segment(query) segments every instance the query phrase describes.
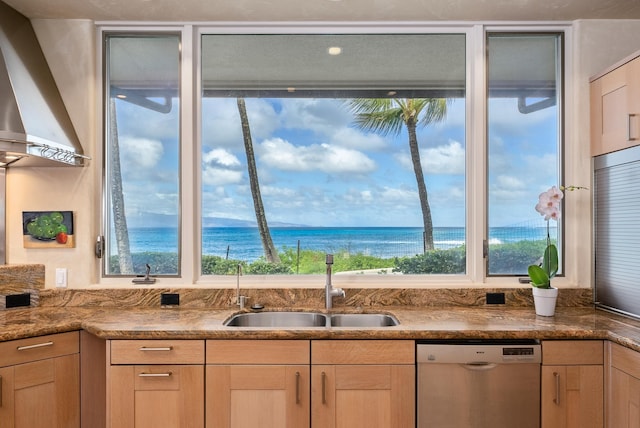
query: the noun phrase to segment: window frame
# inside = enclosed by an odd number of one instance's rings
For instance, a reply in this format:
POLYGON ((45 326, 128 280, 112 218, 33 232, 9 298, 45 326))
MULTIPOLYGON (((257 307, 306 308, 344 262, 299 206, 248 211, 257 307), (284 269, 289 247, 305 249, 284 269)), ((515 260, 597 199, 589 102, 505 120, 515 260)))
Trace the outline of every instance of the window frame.
MULTIPOLYGON (((473 287, 529 287, 519 283, 516 276, 488 276, 486 272, 483 244, 488 234, 486 207, 487 201, 487 128, 485 43, 488 32, 550 32, 563 33, 564 41, 563 63, 564 99, 572 99, 572 87, 568 84, 572 71, 572 27, 570 23, 512 23, 508 24, 466 23, 362 23, 356 22, 334 23, 237 23, 185 25, 154 23, 102 23, 98 26, 99 62, 103 56, 103 38, 105 33, 123 32, 158 33, 181 33, 181 71, 180 136, 181 140, 180 181, 180 277, 161 277, 155 286, 200 286, 212 288, 231 288, 236 286, 236 276, 202 276, 200 270, 201 250, 201 125, 201 77, 200 42, 202 34, 323 34, 462 33, 466 34, 466 159, 466 208, 467 258, 466 275, 357 275, 341 276, 341 286, 348 288, 446 288, 473 287)), ((320 288, 324 286, 323 275, 252 275, 241 278, 242 286, 246 288, 320 288)), ((554 281, 560 287, 574 283, 578 273, 575 258, 565 260, 565 276, 554 281)), ((569 103, 563 102, 563 140, 570 143, 573 113, 569 108, 569 103)), ((100 262, 99 284, 109 286, 130 285, 130 277, 105 277, 100 262)), ((562 149, 559 154, 565 181, 570 182, 576 172, 565 167, 565 156, 583 152, 571 146, 571 150, 562 149)), ((580 229, 574 226, 562 235, 567 248, 577 246, 574 239, 580 229)), ((105 233, 104 218, 106 190, 105 167, 103 158, 102 179, 102 208, 101 233, 105 233)), ((101 141, 105 141, 105 124, 101 122, 102 134, 101 141)), ((105 100, 99 100, 102 111, 105 100)), ((99 82, 104 82, 104 76, 100 76, 99 82)), ((104 70, 100 63, 97 70, 104 70)))

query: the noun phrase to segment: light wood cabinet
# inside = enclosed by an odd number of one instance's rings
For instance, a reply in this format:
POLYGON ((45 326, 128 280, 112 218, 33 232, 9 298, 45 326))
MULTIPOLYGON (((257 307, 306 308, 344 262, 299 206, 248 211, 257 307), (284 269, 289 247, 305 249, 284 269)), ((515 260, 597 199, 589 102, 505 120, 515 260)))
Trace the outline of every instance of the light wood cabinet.
POLYGON ((371 340, 315 340, 311 341, 251 340, 213 340, 207 342, 206 395, 206 428, 289 427, 294 428, 360 428, 385 427, 394 428, 415 427, 415 341, 371 340))
POLYGON ((617 66, 592 80, 590 88, 591 118, 591 155, 595 156, 619 150, 640 144, 640 57, 633 59, 627 59, 617 66))
POLYGON ((78 428, 80 424, 79 349, 78 331, 0 343, 0 428, 78 428))
POLYGON ((107 426, 111 428, 200 428, 204 426, 204 341, 194 340, 113 340, 109 342, 110 354, 106 380, 107 384, 107 426))
POLYGON ((277 340, 259 341, 218 340, 207 342, 206 391, 206 428, 303 428, 310 426, 310 345, 308 340, 285 341, 277 340))
POLYGON ((609 342, 608 346, 610 365, 608 373, 608 388, 606 401, 607 427, 612 428, 635 428, 640 427, 640 353, 613 343, 609 342))
POLYGON ((603 428, 604 418, 604 372, 603 368, 604 358, 604 348, 603 341, 595 340, 593 341, 543 341, 542 346, 543 360, 542 364, 541 405, 541 428, 603 428))
POLYGON ((311 392, 312 410, 312 428, 375 428, 415 428, 415 345, 413 341, 369 340, 329 340, 327 341, 312 341, 312 388, 311 392))

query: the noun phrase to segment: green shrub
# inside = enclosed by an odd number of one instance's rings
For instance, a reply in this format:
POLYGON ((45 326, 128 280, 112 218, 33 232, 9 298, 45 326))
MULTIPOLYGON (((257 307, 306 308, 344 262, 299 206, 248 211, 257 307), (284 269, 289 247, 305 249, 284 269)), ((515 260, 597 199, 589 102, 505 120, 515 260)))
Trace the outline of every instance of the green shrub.
MULTIPOLYGON (((406 274, 464 274, 466 261, 465 246, 455 248, 444 250, 436 250, 410 257, 381 258, 359 253, 352 254, 345 250, 339 251, 334 254, 333 272, 358 271, 376 269, 393 268, 393 272, 400 272, 406 274)), ((279 254, 282 263, 278 264, 267 263, 263 258, 251 263, 212 255, 202 255, 201 266, 203 275, 236 275, 240 264, 244 274, 264 275, 291 274, 322 274, 326 273, 325 252, 318 250, 301 250, 299 254, 296 249, 284 247, 279 254)), ((489 245, 489 271, 493 274, 526 274, 529 265, 538 263, 546 246, 545 240, 498 244, 489 245)), ((178 261, 176 253, 143 252, 132 254, 135 275, 145 274, 147 262, 151 267, 151 275, 177 275, 178 261)), ((109 261, 109 271, 113 274, 120 274, 118 256, 110 256, 109 261)))
POLYGON ((540 240, 538 241, 521 241, 513 243, 493 244, 489 246, 489 271, 493 274, 526 274, 529 265, 533 264, 537 264, 543 255, 546 247, 546 240, 540 240))
POLYGON ((443 250, 433 250, 411 257, 406 257, 396 258, 396 264, 392 272, 400 272, 404 274, 461 274, 466 272, 466 260, 465 247, 461 246, 455 248, 443 250))
POLYGON ((265 275, 272 275, 293 274, 293 272, 289 266, 281 263, 280 264, 267 262, 266 260, 258 260, 249 264, 246 270, 246 274, 265 275))
POLYGON ((219 256, 209 255, 203 255, 201 262, 202 275, 236 275, 238 270, 238 265, 241 265, 243 272, 247 270, 247 266, 246 262, 230 259, 225 259, 219 256))
MULTIPOLYGON (((146 272, 146 264, 151 265, 151 275, 176 275, 178 271, 178 258, 176 253, 152 252, 142 252, 140 253, 132 253, 132 258, 134 273, 137 275, 144 275, 146 272)), ((109 259, 109 272, 113 274, 120 274, 120 268, 118 256, 111 256, 109 259)))

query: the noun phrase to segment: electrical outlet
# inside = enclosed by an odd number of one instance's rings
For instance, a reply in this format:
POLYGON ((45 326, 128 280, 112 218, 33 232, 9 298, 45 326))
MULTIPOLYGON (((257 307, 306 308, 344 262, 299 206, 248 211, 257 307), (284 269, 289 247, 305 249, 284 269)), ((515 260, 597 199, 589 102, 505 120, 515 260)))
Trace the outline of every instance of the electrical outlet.
POLYGON ((179 294, 177 293, 162 293, 161 296, 161 306, 177 306, 180 304, 179 299, 179 294))
POLYGON ((67 286, 67 269, 65 268, 56 268, 55 275, 55 286, 58 288, 66 288, 67 286))
POLYGON ((497 292, 493 293, 490 292, 486 293, 486 304, 505 304, 505 293, 501 292, 497 292))

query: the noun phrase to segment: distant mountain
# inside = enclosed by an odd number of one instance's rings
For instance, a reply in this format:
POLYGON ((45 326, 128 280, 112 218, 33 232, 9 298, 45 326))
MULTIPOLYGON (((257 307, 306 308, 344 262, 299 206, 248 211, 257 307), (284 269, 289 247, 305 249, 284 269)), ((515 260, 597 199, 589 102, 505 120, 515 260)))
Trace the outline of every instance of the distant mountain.
MULTIPOLYGON (((140 215, 127 217, 128 227, 136 228, 145 227, 174 227, 177 223, 177 215, 170 215, 151 213, 141 213, 140 215)), ((255 221, 244 220, 228 218, 212 217, 204 217, 202 220, 202 227, 258 227, 255 221)), ((279 222, 269 222, 269 227, 307 227, 304 225, 279 222)))

